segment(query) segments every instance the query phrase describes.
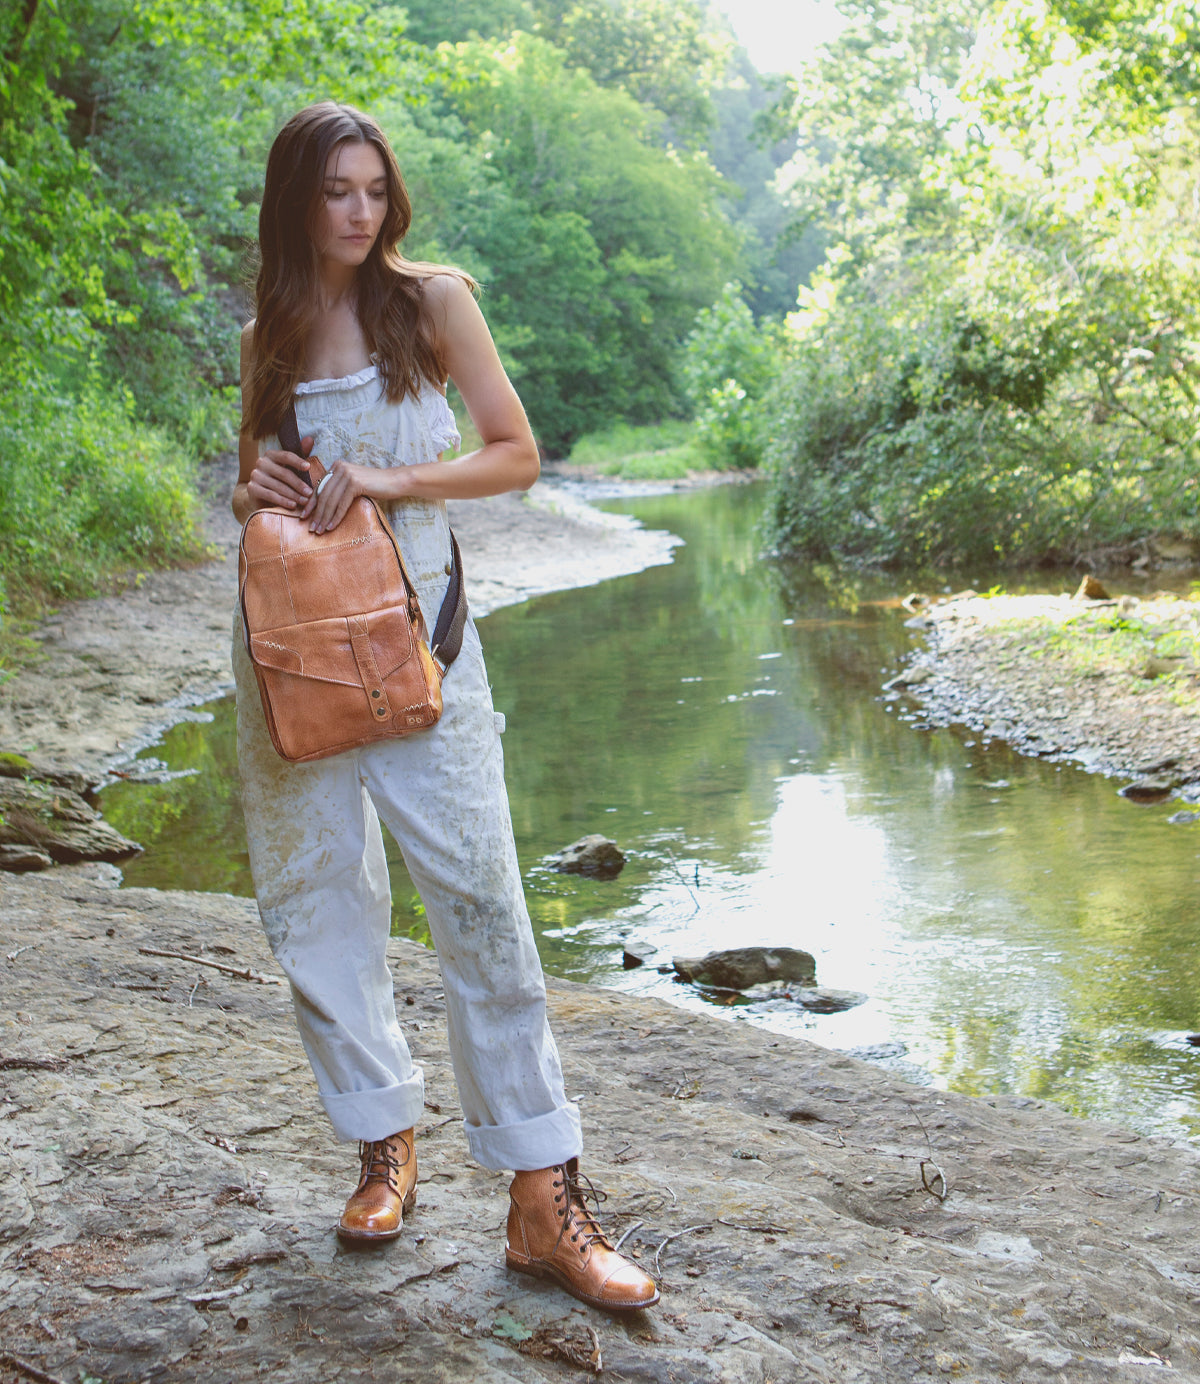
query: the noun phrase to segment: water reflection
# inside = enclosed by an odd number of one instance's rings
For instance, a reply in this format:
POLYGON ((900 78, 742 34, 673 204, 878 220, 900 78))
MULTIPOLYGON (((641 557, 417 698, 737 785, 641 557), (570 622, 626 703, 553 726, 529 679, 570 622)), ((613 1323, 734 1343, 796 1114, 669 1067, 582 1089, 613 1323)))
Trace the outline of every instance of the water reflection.
MULTIPOLYGON (((1112 782, 1023 758, 962 733, 917 731, 878 691, 910 643, 892 598, 897 586, 761 563, 753 525, 760 499, 749 487, 636 502, 642 522, 678 532, 687 542, 671 566, 499 612, 482 623, 497 707, 509 716, 505 746, 514 820, 539 945, 548 970, 708 1006, 654 967, 624 972, 620 943, 631 934, 658 947, 658 958, 747 942, 801 945, 816 954, 820 984, 868 992, 869 1003, 842 1015, 817 1016, 785 1003, 755 1009, 753 1020, 842 1047, 899 1040, 937 1081, 969 1092, 1022 1091, 1157 1131, 1200 1133, 1196 1053, 1185 1034, 1198 1026, 1197 839, 1191 828, 1166 826, 1171 807, 1140 808, 1117 799, 1112 782), (555 875, 546 858, 576 837, 595 830, 617 838, 630 861, 615 882, 555 875)), ((113 825, 152 847, 128 872, 128 883, 250 892, 235 800, 231 709, 219 703, 212 727, 180 726, 160 752, 174 767, 198 766, 199 775, 150 790, 127 784, 105 795, 113 825)), ((393 892, 396 930, 421 934, 412 884, 397 864, 393 892)))

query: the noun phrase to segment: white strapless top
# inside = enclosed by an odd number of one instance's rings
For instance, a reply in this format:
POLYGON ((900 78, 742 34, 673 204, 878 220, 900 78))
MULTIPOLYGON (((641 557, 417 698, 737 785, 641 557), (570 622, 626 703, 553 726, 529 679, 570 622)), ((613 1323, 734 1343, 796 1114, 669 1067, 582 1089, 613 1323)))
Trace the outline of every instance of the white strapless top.
MULTIPOLYGON (((442 451, 458 448, 462 441, 445 395, 426 381, 415 398, 407 394, 398 404, 387 401, 374 363, 360 371, 342 378, 309 381, 297 385, 295 405, 300 436, 314 436, 313 452, 327 467, 340 458, 359 464, 387 467, 435 461, 442 451)), ((388 514, 432 631, 445 589, 451 555, 449 528, 444 501, 408 498, 388 506, 388 514)))

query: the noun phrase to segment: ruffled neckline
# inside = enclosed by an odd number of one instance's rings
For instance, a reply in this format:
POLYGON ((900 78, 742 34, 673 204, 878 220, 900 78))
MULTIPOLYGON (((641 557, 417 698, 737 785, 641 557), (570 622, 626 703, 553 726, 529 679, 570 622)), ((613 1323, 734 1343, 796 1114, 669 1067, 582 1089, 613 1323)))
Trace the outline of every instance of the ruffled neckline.
POLYGON ((374 362, 353 374, 337 378, 320 379, 298 383, 295 392, 297 396, 322 394, 350 388, 365 384, 377 377, 379 369, 374 362))

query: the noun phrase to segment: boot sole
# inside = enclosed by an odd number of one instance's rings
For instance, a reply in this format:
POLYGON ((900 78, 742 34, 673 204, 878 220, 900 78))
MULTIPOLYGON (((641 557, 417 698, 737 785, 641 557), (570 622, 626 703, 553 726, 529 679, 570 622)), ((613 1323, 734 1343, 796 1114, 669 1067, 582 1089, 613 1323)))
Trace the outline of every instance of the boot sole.
POLYGON ((567 1277, 552 1266, 540 1261, 525 1259, 506 1246, 505 1255, 506 1264, 509 1269, 529 1276, 554 1282, 570 1295, 586 1304, 611 1313, 622 1314, 644 1310, 657 1304, 661 1295, 657 1289, 651 1299, 633 1303, 620 1303, 586 1294, 573 1285, 567 1277))
POLYGON ((387 1243, 396 1239, 402 1234, 406 1218, 414 1212, 416 1203, 416 1190, 414 1187, 403 1201, 401 1209, 402 1215, 401 1223, 393 1231, 377 1232, 348 1230, 339 1223, 336 1227, 337 1236, 342 1243, 351 1248, 366 1248, 387 1243))

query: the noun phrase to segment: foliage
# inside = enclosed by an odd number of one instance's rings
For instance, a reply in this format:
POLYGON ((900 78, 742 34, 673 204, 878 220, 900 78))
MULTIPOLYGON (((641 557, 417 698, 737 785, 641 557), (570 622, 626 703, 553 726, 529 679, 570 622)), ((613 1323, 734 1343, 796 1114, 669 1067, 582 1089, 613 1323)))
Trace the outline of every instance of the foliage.
POLYGON ((1190 106, 1195 63, 1193 22, 1182 6, 1009 0, 958 8, 889 1, 884 5, 850 5, 853 21, 800 91, 793 110, 809 137, 793 171, 797 213, 835 240, 823 276, 804 300, 797 355, 774 394, 772 526, 779 547, 818 555, 841 554, 875 562, 1060 559, 1122 546, 1154 529, 1191 534, 1200 526, 1195 476, 1200 285, 1197 123, 1190 106), (882 44, 878 79, 867 91, 847 84, 882 44), (1158 43, 1153 61, 1138 56, 1148 30, 1158 43))
POLYGON ((664 114, 674 141, 692 146, 709 130, 714 116, 709 93, 722 74, 731 46, 728 35, 713 28, 704 5, 694 0, 561 0, 534 0, 535 31, 562 51, 571 65, 584 68, 600 86, 619 87, 638 101, 664 114))
POLYGON ((543 40, 519 36, 502 53, 464 44, 443 85, 444 100, 487 160, 492 189, 462 236, 475 261, 488 264, 485 282, 499 340, 542 444, 554 452, 613 417, 646 422, 672 412, 680 404, 674 382, 674 353, 699 308, 715 297, 734 251, 733 237, 715 205, 716 177, 706 159, 660 148, 653 137, 660 119, 620 89, 601 87, 543 40))
POLYGON ((756 468, 769 440, 771 416, 765 407, 765 396, 785 356, 786 340, 782 325, 774 321, 757 325, 737 283, 730 283, 714 305, 701 311, 684 347, 682 371, 688 397, 692 403, 701 447, 713 468, 756 468))
POLYGON ((0 487, 6 499, 0 514, 0 574, 13 607, 20 609, 89 592, 114 569, 162 565, 200 558, 205 551, 197 530, 198 509, 192 468, 168 432, 137 423, 129 397, 112 396, 92 382, 68 399, 40 380, 0 395, 0 487))
POLYGON ((780 169, 795 156, 797 141, 795 127, 785 128, 777 138, 771 136, 768 115, 777 96, 778 79, 764 80, 741 50, 732 57, 723 78, 712 93, 716 121, 705 142, 710 159, 726 180, 721 190, 722 203, 731 222, 740 233, 744 295, 756 318, 783 316, 795 307, 798 284, 806 283, 824 256, 824 234, 816 226, 801 230, 789 225, 789 209, 775 182, 780 169))
POLYGON ((707 133, 715 117, 710 94, 721 78, 732 46, 728 31, 699 0, 487 0, 411 0, 406 9, 409 34, 423 44, 453 43, 473 38, 495 41, 519 32, 535 35, 554 47, 569 66, 588 73, 596 85, 619 89, 666 117, 673 141, 691 146, 707 133))

